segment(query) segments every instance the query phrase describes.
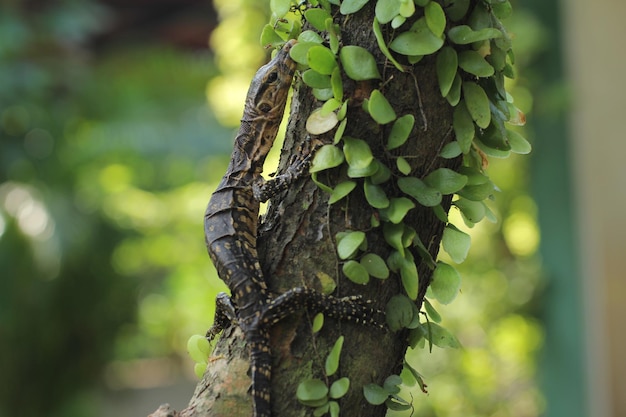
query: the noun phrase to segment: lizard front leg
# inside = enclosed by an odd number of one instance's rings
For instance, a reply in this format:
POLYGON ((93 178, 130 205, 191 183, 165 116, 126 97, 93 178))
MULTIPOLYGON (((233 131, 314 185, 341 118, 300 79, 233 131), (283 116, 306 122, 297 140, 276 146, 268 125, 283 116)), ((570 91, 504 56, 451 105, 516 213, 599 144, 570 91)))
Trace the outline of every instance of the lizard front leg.
POLYGON ((209 329, 206 334, 206 338, 211 342, 221 331, 226 329, 232 325, 237 325, 238 323, 236 309, 230 297, 225 292, 220 292, 216 298, 216 308, 213 325, 209 329))

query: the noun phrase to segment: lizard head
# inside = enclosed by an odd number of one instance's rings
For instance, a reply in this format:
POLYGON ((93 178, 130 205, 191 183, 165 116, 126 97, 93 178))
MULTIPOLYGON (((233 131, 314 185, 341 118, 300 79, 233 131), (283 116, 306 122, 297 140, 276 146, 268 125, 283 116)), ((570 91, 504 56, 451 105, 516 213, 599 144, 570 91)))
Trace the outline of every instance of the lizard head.
POLYGON ((249 90, 246 102, 246 111, 245 115, 252 115, 269 119, 274 119, 279 122, 282 118, 287 96, 293 77, 296 68, 296 64, 289 55, 290 50, 296 42, 295 40, 289 40, 270 62, 260 68, 254 77, 249 90))

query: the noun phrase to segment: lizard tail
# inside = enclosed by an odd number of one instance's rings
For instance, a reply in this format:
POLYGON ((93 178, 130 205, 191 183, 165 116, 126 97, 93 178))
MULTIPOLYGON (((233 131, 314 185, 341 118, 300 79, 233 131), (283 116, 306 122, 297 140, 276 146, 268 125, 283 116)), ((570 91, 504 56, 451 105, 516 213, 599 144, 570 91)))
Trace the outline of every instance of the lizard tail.
POLYGON ((254 417, 271 417, 270 393, 271 383, 271 372, 272 360, 269 341, 270 343, 269 333, 265 330, 257 330, 248 336, 251 354, 250 361, 251 378, 252 382, 250 387, 253 403, 254 417))

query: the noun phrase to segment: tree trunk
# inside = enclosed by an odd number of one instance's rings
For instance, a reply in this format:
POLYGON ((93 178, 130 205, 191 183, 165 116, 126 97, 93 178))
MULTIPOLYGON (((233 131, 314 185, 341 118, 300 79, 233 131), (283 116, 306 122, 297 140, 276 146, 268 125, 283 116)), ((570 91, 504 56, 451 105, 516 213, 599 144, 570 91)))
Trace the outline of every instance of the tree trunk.
MULTIPOLYGON (((420 178, 440 167, 459 169, 460 159, 443 159, 438 156, 443 146, 453 140, 452 108, 439 92, 434 57, 426 57, 403 73, 387 63, 380 51, 371 28, 374 15, 374 1, 348 17, 335 13, 335 20, 341 27, 342 44, 363 46, 376 57, 383 80, 359 82, 344 78, 344 90, 350 101, 345 135, 366 140, 377 159, 395 171, 397 156, 403 156, 411 165, 411 175, 420 178), (413 113, 416 123, 406 144, 391 153, 383 148, 392 125, 379 126, 362 108, 361 103, 375 87, 381 90, 399 116, 413 113)), ((366 230, 369 251, 377 253, 385 259, 391 251, 383 236, 381 227, 374 228, 369 224, 376 211, 365 201, 362 180, 348 197, 333 205, 328 205, 328 194, 316 186, 309 177, 299 181, 283 195, 271 201, 260 228, 258 246, 265 277, 272 291, 279 294, 293 287, 306 286, 321 290, 321 279, 329 275, 337 284, 335 296, 361 295, 384 311, 387 301, 394 295, 404 292, 398 274, 392 273, 387 280, 372 279, 367 285, 354 284, 342 275, 335 242, 336 233, 348 230, 366 230)), ((272 404, 274 415, 284 417, 311 415, 312 409, 301 405, 295 396, 299 382, 308 378, 324 378, 324 360, 339 335, 345 336, 338 375, 350 377, 350 391, 340 400, 341 416, 379 417, 385 415, 387 407, 370 405, 364 398, 362 386, 372 382, 381 385, 387 376, 400 373, 407 344, 406 331, 393 332, 327 318, 322 330, 314 335, 311 329, 311 317, 304 311, 276 325, 271 332, 273 361, 272 404)), ((251 416, 251 398, 248 394, 248 354, 242 333, 237 329, 230 329, 221 336, 208 368, 187 409, 180 412, 179 416, 247 417, 251 416)), ((286 167, 291 156, 298 152, 306 138, 305 122, 310 112, 321 105, 302 82, 297 81, 279 171, 286 167)), ((404 221, 415 229, 433 257, 436 258, 444 226, 431 209, 417 205, 404 221)), ((417 306, 421 306, 432 272, 414 252, 420 278, 417 306)), ((318 179, 327 184, 336 184, 346 173, 337 169, 324 172, 318 179)), ((388 197, 401 196, 391 181, 383 184, 388 197)), ((312 140, 331 144, 333 131, 312 140)), ((163 407, 152 416, 175 415, 163 407)), ((444 210, 448 210, 451 198, 447 195, 443 202, 444 210)))

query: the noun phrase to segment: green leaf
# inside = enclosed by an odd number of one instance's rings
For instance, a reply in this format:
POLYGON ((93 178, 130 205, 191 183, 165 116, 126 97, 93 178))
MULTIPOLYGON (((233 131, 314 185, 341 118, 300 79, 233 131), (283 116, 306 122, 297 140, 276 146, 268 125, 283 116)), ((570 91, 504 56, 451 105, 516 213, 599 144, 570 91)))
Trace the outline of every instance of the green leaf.
POLYGON ((484 217, 486 213, 485 204, 481 201, 472 201, 465 199, 461 198, 453 203, 455 206, 459 208, 464 217, 468 219, 471 223, 477 223, 481 221, 484 217))
POLYGON ((329 411, 330 417, 339 417, 340 412, 340 408, 339 404, 335 401, 329 401, 329 411))
POLYGON ((453 261, 457 263, 461 263, 466 259, 471 243, 471 237, 457 228, 453 224, 448 224, 444 230, 442 241, 443 248, 450 256, 453 261))
MULTIPOLYGON (((379 20, 376 18, 374 18, 373 23, 373 31, 375 35, 379 48, 386 58, 390 60, 393 64, 399 71, 404 72, 404 68, 398 62, 391 54, 386 44, 379 24, 379 20)), ((380 0, 379 2, 376 4, 380 4, 380 0)))
POLYGON ((495 189, 493 183, 490 181, 485 183, 476 185, 466 185, 463 189, 458 192, 458 195, 472 201, 480 201, 484 200, 492 195, 495 189))
POLYGON ((325 22, 327 18, 332 18, 329 12, 323 9, 317 8, 309 8, 304 14, 306 20, 316 29, 320 31, 326 31, 326 26, 325 22))
POLYGON ((425 19, 428 27, 435 36, 440 37, 443 35, 444 30, 446 26, 446 19, 445 14, 440 4, 434 1, 430 1, 425 7, 424 11, 425 15, 425 19))
POLYGON ((323 89, 331 87, 331 81, 329 75, 323 75, 312 69, 308 69, 302 73, 302 79, 309 87, 316 88, 323 88, 323 89))
POLYGON ((462 346, 457 339, 447 330, 441 326, 436 323, 429 322, 430 331, 426 331, 425 337, 429 340, 435 345, 442 348, 448 347, 453 348, 458 348, 462 346))
POLYGON ((486 28, 476 31, 473 30, 470 26, 464 25, 459 25, 451 28, 448 32, 448 38, 454 43, 463 45, 490 39, 498 38, 502 36, 502 32, 500 30, 493 28, 486 28))
POLYGON ((396 114, 392 107, 384 96, 379 90, 375 89, 371 93, 368 104, 368 111, 373 119, 380 124, 386 124, 396 119, 396 114))
POLYGON ((389 46, 390 49, 401 54, 410 56, 419 55, 419 56, 432 54, 438 50, 443 46, 443 39, 437 36, 431 32, 426 23, 425 18, 420 18, 413 26, 410 31, 404 32, 400 34, 393 40, 389 46))
POLYGON ((274 47, 281 45, 285 42, 283 38, 277 33, 272 25, 267 24, 263 28, 261 35, 260 42, 261 40, 261 45, 265 46, 270 45, 274 47))
POLYGON ((380 405, 384 403, 387 399, 389 395, 385 389, 376 384, 371 383, 364 386, 363 389, 363 394, 365 398, 370 404, 375 405, 380 405))
POLYGON ((458 65, 465 71, 478 77, 487 77, 492 76, 495 72, 494 68, 477 52, 473 50, 468 50, 460 53, 458 57, 458 65))
POLYGON ((361 258, 360 262, 366 269, 369 275, 379 279, 387 279, 389 276, 389 270, 384 260, 378 255, 374 253, 368 253, 361 258))
POLYGON ((330 397, 334 399, 338 399, 343 397, 348 392, 350 385, 350 381, 348 377, 343 377, 333 382, 330 388, 330 397))
POLYGON ((319 46, 319 44, 315 42, 298 42, 291 48, 289 52, 292 59, 298 63, 304 65, 308 65, 308 52, 311 47, 315 46, 319 46))
POLYGON ((460 102, 455 108, 453 116, 453 126, 456 138, 463 153, 468 153, 475 135, 475 129, 473 120, 464 102, 460 102))
POLYGON ((406 159, 402 157, 398 157, 396 160, 396 164, 398 169, 401 173, 405 175, 409 175, 410 174, 412 169, 410 165, 406 160, 406 159))
POLYGON ((433 277, 430 286, 432 293, 436 300, 443 304, 449 304, 455 299, 459 292, 461 285, 461 277, 454 267, 445 263, 439 261, 437 263, 437 267, 433 273, 433 277))
MULTIPOLYGON (((206 362, 211 350, 209 341, 204 336, 200 335, 193 335, 188 339, 187 346, 187 350, 189 355, 194 361, 199 363, 206 362)), ((204 372, 204 368, 202 371, 204 372)))
POLYGON ((413 320, 415 315, 417 314, 417 309, 414 302, 406 296, 401 294, 399 294, 392 297, 388 302, 385 309, 385 315, 387 324, 392 332, 395 332, 407 327, 413 320))
POLYGON ((353 231, 345 234, 342 238, 338 240, 337 245, 337 251, 340 259, 347 259, 354 255, 357 251, 360 245, 364 242, 366 237, 364 232, 360 231, 353 231))
POLYGON ((463 188, 467 182, 467 177, 447 168, 439 168, 428 175, 424 180, 427 185, 440 191, 443 195, 452 194, 463 188))
POLYGON ((318 100, 322 102, 326 101, 333 97, 333 92, 331 88, 324 89, 320 89, 314 88, 312 90, 314 97, 318 100))
POLYGON ((316 314, 313 320, 312 327, 312 332, 315 333, 319 332, 323 326, 324 322, 324 315, 323 313, 319 313, 317 314, 316 314))
MULTIPOLYGON (((330 81, 332 90, 333 91, 333 95, 336 100, 343 101, 343 84, 339 67, 337 66, 333 71, 331 75, 330 81)), ((343 120, 343 117, 339 118, 343 120)))
POLYGON ((468 11, 470 4, 470 0, 455 0, 448 5, 446 9, 446 13, 450 20, 454 22, 458 21, 464 18, 468 11))
POLYGON ((281 18, 285 15, 286 15, 290 8, 291 4, 291 0, 270 0, 270 9, 277 18, 281 18))
POLYGON ((402 384, 402 378, 398 375, 392 374, 386 378, 383 384, 383 388, 389 393, 392 394, 398 394, 400 391, 400 387, 398 386, 402 384))
POLYGON ((326 402, 326 403, 319 407, 314 410, 313 415, 315 417, 321 417, 328 413, 329 413, 330 407, 330 402, 326 402))
POLYGON ((319 135, 327 132, 333 129, 337 125, 338 121, 336 113, 332 112, 325 112, 322 108, 318 108, 311 113, 307 119, 306 124, 306 130, 311 134, 315 135, 319 135))
POLYGON ((341 49, 339 54, 342 66, 348 77, 356 81, 374 79, 380 79, 381 76, 378 70, 374 56, 366 49, 359 46, 348 45, 341 48, 341 49))
POLYGON ((508 140, 511 147, 511 151, 518 154, 527 154, 531 152, 532 148, 530 144, 525 138, 515 131, 507 130, 508 140))
POLYGON ((417 300, 419 279, 418 274, 417 267, 414 261, 405 258, 405 262, 403 262, 400 269, 401 279, 404 288, 408 296, 412 300, 417 300))
POLYGON ((325 366, 325 372, 326 376, 332 376, 337 372, 339 364, 339 360, 344 340, 344 336, 340 336, 336 341, 334 345, 326 359, 325 366))
POLYGON ((340 13, 344 15, 355 13, 361 9, 364 5, 368 3, 369 0, 343 0, 340 7, 340 13))
POLYGON ((413 1, 407 0, 403 0, 405 1, 401 1, 400 8, 399 10, 400 16, 407 18, 412 16, 415 12, 415 4, 413 1))
POLYGON ((442 194, 438 189, 427 186, 424 182, 417 178, 413 177, 404 177, 397 180, 398 187, 406 194, 416 199, 421 205, 429 207, 440 205, 442 198, 442 194))
POLYGON ((366 199, 370 206, 379 209, 383 209, 389 206, 390 202, 381 186, 373 184, 369 181, 367 179, 364 183, 364 191, 366 199))
POLYGON ((329 198, 328 204, 333 204, 347 196, 356 186, 356 181, 344 181, 336 186, 333 190, 329 198))
POLYGON ((370 147, 364 140, 347 137, 343 137, 344 145, 343 150, 347 161, 349 165, 349 170, 348 175, 353 178, 364 176, 368 176, 374 173, 377 168, 377 166, 372 167, 374 160, 370 147))
POLYGON ((441 322, 442 319, 441 316, 427 299, 425 297, 424 302, 424 306, 427 314, 430 319, 431 320, 437 323, 441 322))
POLYGON ((310 379, 301 382, 298 386, 296 393, 298 400, 302 402, 307 403, 320 400, 325 399, 328 393, 328 388, 324 382, 318 379, 310 379))
POLYGON ((480 128, 486 129, 489 125, 491 121, 491 114, 489 100, 483 88, 476 83, 471 81, 465 81, 462 85, 463 94, 466 106, 472 118, 480 128))
POLYGON ((440 153, 440 156, 445 159, 452 159, 457 157, 462 154, 462 150, 458 141, 455 140, 445 145, 440 153))
POLYGON ((298 41, 299 43, 303 42, 314 43, 320 44, 323 43, 323 38, 317 33, 311 30, 306 30, 301 33, 298 37, 298 41))
POLYGON ((316 45, 311 47, 310 47, 307 53, 307 57, 308 65, 313 69, 319 73, 325 75, 331 75, 334 69, 337 65, 336 61, 335 56, 331 50, 321 45, 316 45))
POLYGON ((383 224, 383 234, 386 241, 390 246, 394 248, 404 257, 405 250, 403 239, 403 235, 405 226, 402 224, 395 224, 387 222, 383 224))
POLYGON ((460 100, 461 94, 461 90, 462 80, 458 72, 455 77, 449 92, 446 98, 450 105, 457 106, 460 100))
POLYGON ((376 6, 375 11, 376 19, 381 23, 385 24, 389 22, 396 16, 400 13, 401 0, 378 0, 376 6))
POLYGON ((310 170, 311 174, 317 172, 332 168, 338 166, 342 164, 344 160, 344 154, 340 149, 333 145, 328 144, 324 145, 316 151, 310 170))
POLYGON ((394 29, 396 29, 400 27, 406 21, 406 17, 405 17, 401 15, 398 15, 394 17, 391 22, 391 27, 394 29))
POLYGON ((363 285, 369 283, 369 274, 366 268, 358 262, 353 260, 349 260, 348 262, 344 263, 342 267, 342 271, 347 278, 354 283, 363 285))
POLYGON ((436 67, 440 91, 442 96, 446 97, 449 93, 457 73, 458 61, 458 57, 456 52, 451 46, 444 46, 437 55, 436 67))
POLYGON ((405 143, 409 136, 413 128, 415 120, 413 114, 406 114, 406 115, 399 117, 394 123, 388 138, 387 146, 387 150, 395 149, 401 146, 405 143))
POLYGON ((388 207, 380 210, 380 213, 383 218, 395 224, 399 224, 404 218, 411 209, 415 207, 415 205, 412 201, 407 198, 403 197, 393 198, 391 199, 388 207))

